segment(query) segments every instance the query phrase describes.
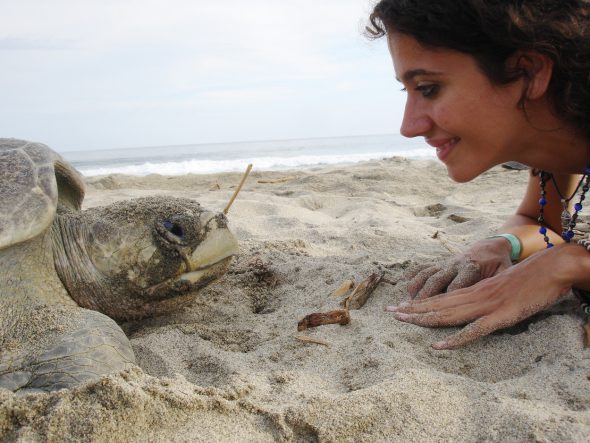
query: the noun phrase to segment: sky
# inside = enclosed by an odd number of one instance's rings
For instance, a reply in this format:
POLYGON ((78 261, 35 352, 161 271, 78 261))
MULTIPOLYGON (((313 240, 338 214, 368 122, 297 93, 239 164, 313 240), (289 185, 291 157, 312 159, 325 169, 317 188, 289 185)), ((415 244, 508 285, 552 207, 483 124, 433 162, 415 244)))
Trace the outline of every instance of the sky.
POLYGON ((373 0, 4 0, 0 1, 0 135, 45 143, 59 151, 108 149, 134 147, 399 133, 405 97, 396 81, 385 40, 371 41, 362 34, 373 0))

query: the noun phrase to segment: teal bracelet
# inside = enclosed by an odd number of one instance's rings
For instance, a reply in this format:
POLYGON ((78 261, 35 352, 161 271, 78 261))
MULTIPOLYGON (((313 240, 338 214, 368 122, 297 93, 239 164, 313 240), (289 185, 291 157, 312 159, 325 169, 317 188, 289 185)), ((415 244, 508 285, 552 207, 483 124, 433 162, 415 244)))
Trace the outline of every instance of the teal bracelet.
POLYGON ((510 257, 513 262, 515 262, 519 260, 521 254, 522 246, 520 240, 515 235, 507 233, 502 234, 498 234, 487 238, 495 238, 502 237, 509 241, 511 246, 511 253, 510 257))

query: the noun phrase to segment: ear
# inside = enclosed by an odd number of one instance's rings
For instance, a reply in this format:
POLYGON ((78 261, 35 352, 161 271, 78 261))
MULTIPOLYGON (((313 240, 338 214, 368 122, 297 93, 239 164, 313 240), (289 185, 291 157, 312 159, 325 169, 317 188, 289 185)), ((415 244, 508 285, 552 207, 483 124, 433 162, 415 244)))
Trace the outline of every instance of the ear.
POLYGON ((525 96, 527 100, 536 100, 542 98, 546 93, 552 76, 554 63, 549 56, 533 51, 518 51, 511 59, 512 64, 514 71, 523 73, 523 79, 525 83, 525 96))

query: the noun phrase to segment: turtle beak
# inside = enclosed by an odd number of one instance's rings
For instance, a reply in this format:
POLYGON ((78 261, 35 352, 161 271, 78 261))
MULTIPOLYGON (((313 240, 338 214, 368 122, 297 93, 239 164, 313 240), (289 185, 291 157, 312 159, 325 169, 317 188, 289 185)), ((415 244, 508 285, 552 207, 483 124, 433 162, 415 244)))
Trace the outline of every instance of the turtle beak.
POLYGON ((206 212, 201 215, 201 224, 202 228, 200 237, 204 239, 190 255, 185 256, 185 272, 177 278, 189 281, 194 284, 200 281, 204 278, 219 275, 224 272, 232 257, 238 253, 239 249, 237 240, 227 227, 227 220, 224 214, 215 214, 210 212, 206 212), (223 267, 223 270, 217 269, 223 267))

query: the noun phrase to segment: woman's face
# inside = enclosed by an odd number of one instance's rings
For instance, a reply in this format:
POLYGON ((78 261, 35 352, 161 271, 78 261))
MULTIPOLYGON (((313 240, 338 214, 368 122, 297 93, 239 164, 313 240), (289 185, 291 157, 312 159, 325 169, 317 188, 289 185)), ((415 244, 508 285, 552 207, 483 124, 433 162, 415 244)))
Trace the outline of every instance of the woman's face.
POLYGON ((428 144, 436 148, 438 158, 446 165, 451 179, 460 182, 469 181, 488 169, 503 162, 517 159, 522 140, 520 136, 524 126, 528 124, 523 111, 517 107, 522 93, 522 83, 518 81, 505 86, 493 85, 477 66, 475 59, 468 55, 448 49, 428 49, 422 46, 412 37, 397 33, 389 33, 388 43, 397 79, 402 82, 407 93, 407 100, 400 133, 407 137, 423 136, 428 144))

